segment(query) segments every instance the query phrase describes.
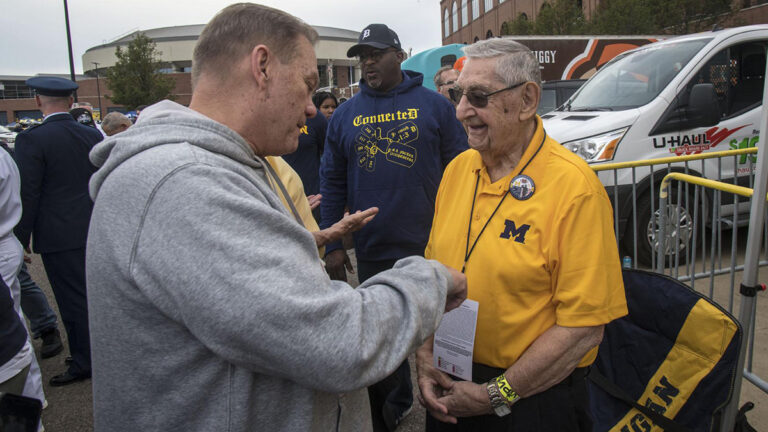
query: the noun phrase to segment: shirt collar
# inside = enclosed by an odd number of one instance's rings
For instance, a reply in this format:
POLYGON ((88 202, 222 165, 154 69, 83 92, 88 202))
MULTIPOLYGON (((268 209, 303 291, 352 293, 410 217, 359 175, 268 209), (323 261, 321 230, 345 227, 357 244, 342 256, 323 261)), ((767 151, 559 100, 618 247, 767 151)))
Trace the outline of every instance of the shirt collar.
MULTIPOLYGON (((543 123, 540 117, 536 114, 536 129, 529 143, 518 164, 510 174, 494 183, 490 183, 490 179, 488 175, 486 166, 484 165, 479 153, 480 152, 476 152, 476 156, 473 160, 470 169, 475 176, 479 172, 484 181, 483 182, 486 186, 483 192, 500 194, 504 193, 508 188, 509 181, 520 173, 520 172, 534 156, 542 143, 545 136, 545 132, 543 127, 543 123)), ((530 166, 526 169, 526 173, 530 170, 530 166)))
POLYGON ((45 116, 43 119, 43 121, 45 121, 49 118, 56 115, 66 114, 70 114, 67 112, 55 112, 45 116))

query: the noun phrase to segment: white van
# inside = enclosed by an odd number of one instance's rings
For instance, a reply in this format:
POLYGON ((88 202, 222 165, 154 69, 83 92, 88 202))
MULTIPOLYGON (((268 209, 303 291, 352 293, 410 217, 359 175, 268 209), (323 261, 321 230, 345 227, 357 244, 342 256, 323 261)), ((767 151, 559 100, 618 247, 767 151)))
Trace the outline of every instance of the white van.
MULTIPOLYGON (((756 25, 689 35, 651 44, 618 55, 595 74, 560 108, 541 117, 548 134, 592 164, 632 161, 727 150, 755 146, 758 140, 768 39, 768 25, 756 25)), ((633 182, 631 170, 619 170, 615 184, 613 171, 598 173, 614 201, 613 184, 618 185, 619 234, 627 251, 633 251, 633 237, 637 239, 638 260, 648 265, 652 253, 651 236, 656 226, 651 214, 651 187, 655 188, 653 195, 658 200, 658 186, 664 174, 657 169, 652 184, 648 169, 637 168, 633 182), (634 233, 632 184, 636 184, 637 237, 634 233)), ((711 178, 734 179, 734 172, 740 183, 748 184, 754 155, 737 159, 729 158, 704 163, 689 163, 689 173, 711 178)), ((678 216, 683 224, 691 225, 692 196, 679 199, 683 210, 678 216)), ((724 200, 721 215, 731 215, 733 205, 724 200)), ((682 232, 679 247, 684 249, 690 240, 682 232)), ((685 167, 673 165, 672 170, 683 171, 685 167)), ((748 206, 738 209, 748 215, 748 206)), ((748 217, 738 217, 746 224, 748 217)))

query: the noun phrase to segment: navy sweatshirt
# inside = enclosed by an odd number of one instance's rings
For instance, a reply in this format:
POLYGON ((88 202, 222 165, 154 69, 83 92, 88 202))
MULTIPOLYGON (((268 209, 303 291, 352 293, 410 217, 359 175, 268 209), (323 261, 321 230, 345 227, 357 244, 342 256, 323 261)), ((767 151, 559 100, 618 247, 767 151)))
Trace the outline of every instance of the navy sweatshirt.
MULTIPOLYGON (((364 80, 360 81, 361 92, 343 104, 334 112, 329 124, 320 172, 320 192, 323 196, 321 205, 322 215, 321 228, 327 228, 342 217, 345 204, 352 212, 375 206, 379 208, 379 213, 368 225, 354 234, 356 255, 359 260, 371 261, 397 259, 411 255, 423 255, 428 239, 434 212, 435 198, 444 168, 454 157, 468 148, 466 135, 456 116, 454 107, 445 97, 422 86, 423 74, 411 71, 403 71, 403 82, 388 92, 379 92, 369 87, 364 80)), ((341 248, 340 242, 326 246, 326 252, 341 248)))
POLYGON ((301 179, 306 194, 311 195, 319 193, 319 176, 320 160, 323 153, 323 146, 325 139, 327 126, 327 122, 324 115, 318 111, 314 117, 307 119, 305 126, 300 135, 298 147, 296 151, 289 154, 283 155, 283 159, 295 170, 301 179))

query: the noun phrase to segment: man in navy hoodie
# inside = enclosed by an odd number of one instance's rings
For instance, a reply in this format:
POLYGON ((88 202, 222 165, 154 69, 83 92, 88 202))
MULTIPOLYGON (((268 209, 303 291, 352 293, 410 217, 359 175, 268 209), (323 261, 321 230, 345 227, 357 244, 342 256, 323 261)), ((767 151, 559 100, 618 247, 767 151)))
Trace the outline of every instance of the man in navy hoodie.
MULTIPOLYGON (((435 198, 444 168, 454 157, 468 148, 466 135, 455 116, 455 110, 450 102, 439 94, 422 86, 423 74, 410 71, 402 71, 400 66, 405 57, 397 34, 383 24, 371 24, 362 31, 357 44, 348 50, 347 57, 358 57, 361 68, 360 93, 337 108, 330 120, 321 167, 321 227, 326 228, 343 216, 345 204, 353 212, 375 206, 379 208, 378 216, 354 235, 359 281, 363 281, 393 266, 397 260, 412 255, 423 255, 430 231, 434 210, 435 198)), ((369 388, 374 430, 393 430, 408 413, 413 401, 409 366, 406 360, 391 376, 369 388)), ((327 245, 326 267, 332 279, 346 280, 345 268, 352 269, 343 246, 339 243, 327 245)))

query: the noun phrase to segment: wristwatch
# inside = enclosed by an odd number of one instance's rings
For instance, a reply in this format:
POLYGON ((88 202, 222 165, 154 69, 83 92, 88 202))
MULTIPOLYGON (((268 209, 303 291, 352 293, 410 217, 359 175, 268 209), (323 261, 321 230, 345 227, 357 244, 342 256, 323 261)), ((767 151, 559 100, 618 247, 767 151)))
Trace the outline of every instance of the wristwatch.
POLYGON ((487 392, 489 396, 490 402, 495 414, 499 417, 505 416, 511 413, 510 407, 507 402, 505 398, 502 396, 498 386, 495 379, 491 379, 486 385, 487 392))

